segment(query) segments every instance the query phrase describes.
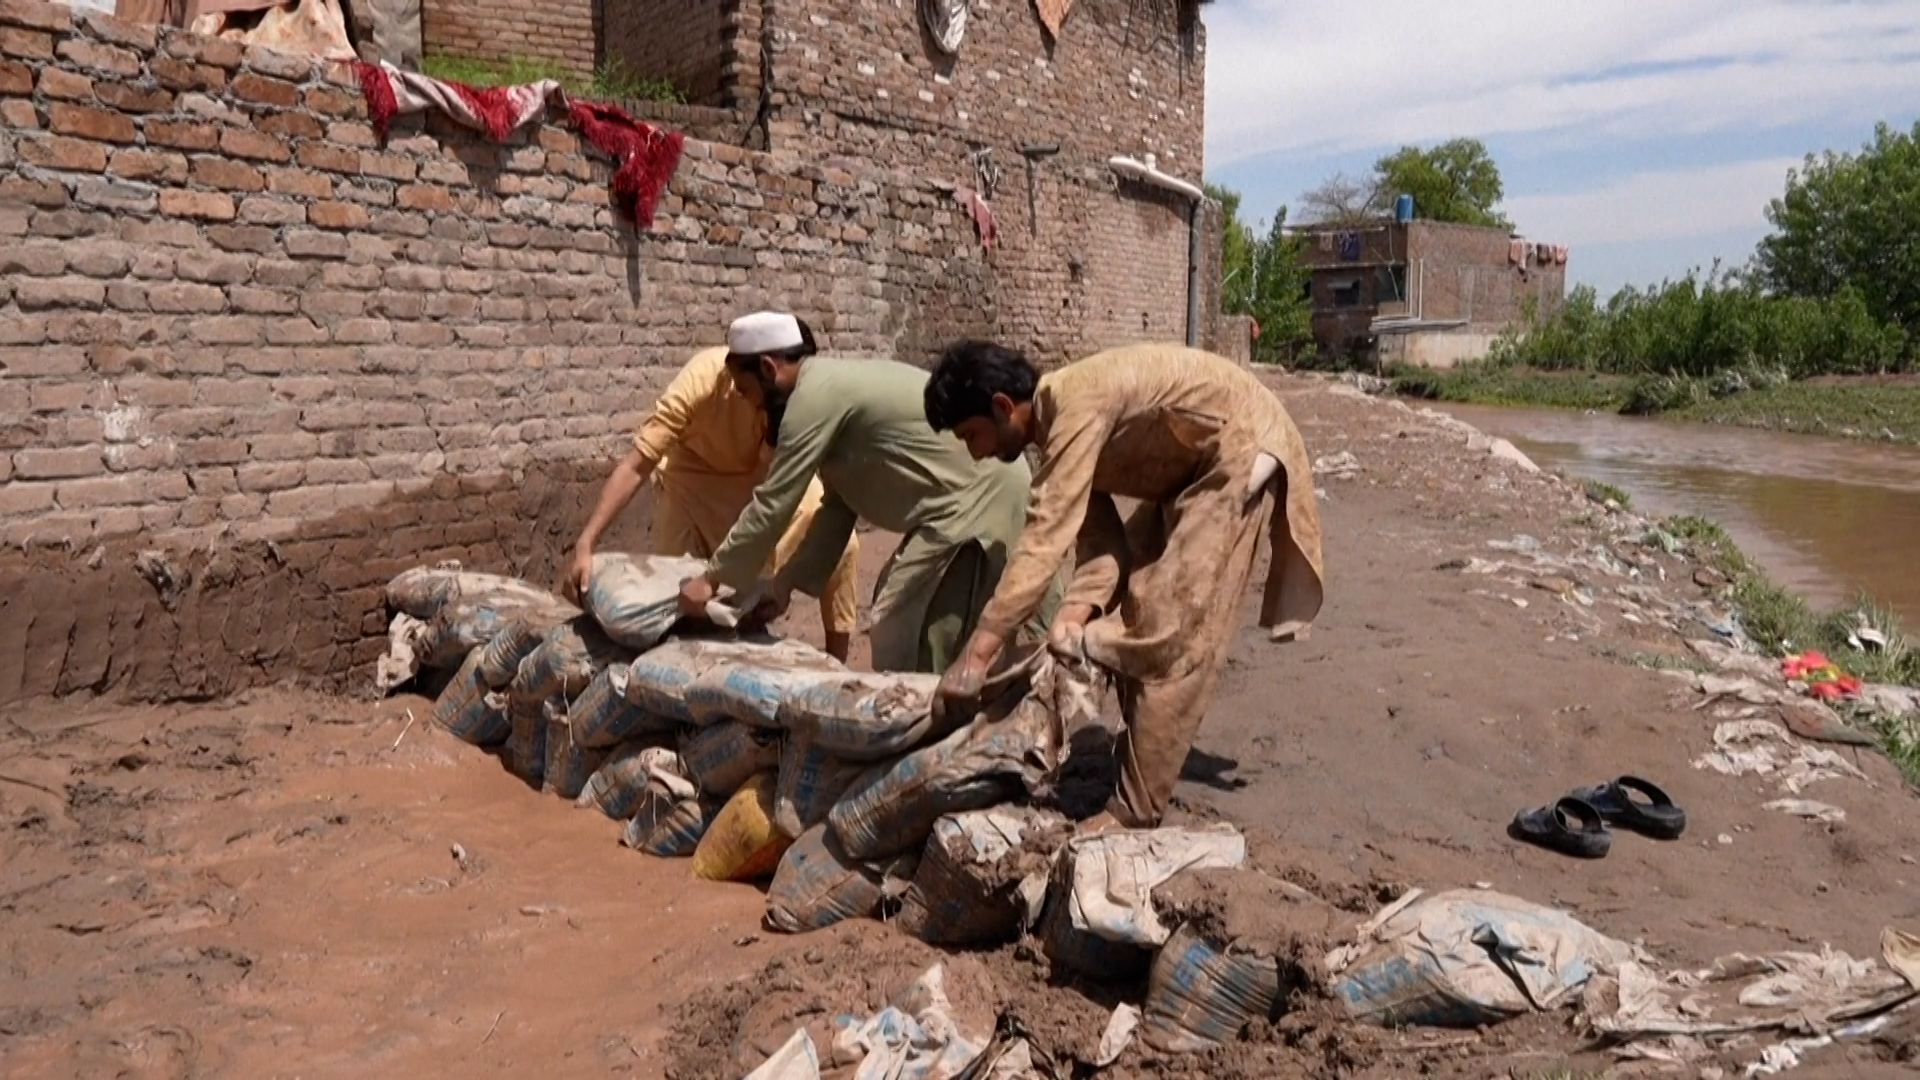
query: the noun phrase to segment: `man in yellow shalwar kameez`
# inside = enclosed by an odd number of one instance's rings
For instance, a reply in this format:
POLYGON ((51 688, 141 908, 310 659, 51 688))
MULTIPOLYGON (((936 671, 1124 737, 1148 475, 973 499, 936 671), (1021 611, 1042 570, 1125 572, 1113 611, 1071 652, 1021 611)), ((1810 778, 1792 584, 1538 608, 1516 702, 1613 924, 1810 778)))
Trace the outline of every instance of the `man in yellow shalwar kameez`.
MULTIPOLYGON (((633 440, 634 449, 615 467, 578 539, 563 585, 570 596, 579 596, 586 585, 596 542, 649 478, 653 479, 655 496, 651 546, 654 553, 711 559, 765 477, 773 452, 767 441, 767 414, 738 390, 726 367, 727 348, 719 347, 697 352, 666 389, 633 440)), ((857 538, 850 538, 819 599, 827 652, 845 661, 858 617, 857 538)), ((793 556, 823 501, 823 487, 817 478, 807 488, 799 508, 777 545, 767 572, 771 576, 793 556)))

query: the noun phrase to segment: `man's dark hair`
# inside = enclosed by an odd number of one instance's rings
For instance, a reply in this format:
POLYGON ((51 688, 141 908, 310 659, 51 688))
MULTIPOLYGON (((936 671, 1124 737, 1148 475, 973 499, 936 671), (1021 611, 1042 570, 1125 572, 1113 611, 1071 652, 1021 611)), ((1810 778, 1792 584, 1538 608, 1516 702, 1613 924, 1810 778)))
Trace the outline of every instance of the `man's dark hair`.
POLYGON ((1038 372, 1021 352, 987 341, 965 340, 949 346, 936 364, 925 387, 924 406, 927 422, 936 431, 947 431, 969 418, 993 416, 992 398, 1001 393, 1017 403, 1031 402, 1037 386, 1038 372))
POLYGON ((801 344, 786 349, 764 354, 736 354, 730 352, 725 360, 729 367, 748 373, 758 372, 760 355, 768 355, 790 362, 797 362, 816 354, 818 350, 813 331, 805 320, 795 316, 801 339, 801 344))

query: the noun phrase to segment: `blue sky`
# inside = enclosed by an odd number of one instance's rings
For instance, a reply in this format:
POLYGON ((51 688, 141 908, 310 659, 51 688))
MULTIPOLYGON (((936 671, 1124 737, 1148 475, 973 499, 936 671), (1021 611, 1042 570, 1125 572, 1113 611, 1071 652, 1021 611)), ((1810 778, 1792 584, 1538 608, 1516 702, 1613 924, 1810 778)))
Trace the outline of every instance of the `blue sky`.
POLYGON ((1316 4, 1290 0, 1220 0, 1204 9, 1208 30, 1207 177, 1244 193, 1243 219, 1259 221, 1335 172, 1364 176, 1377 158, 1405 143, 1429 145, 1460 135, 1486 141, 1504 174, 1506 215, 1530 238, 1571 245, 1570 276, 1609 293, 1622 284, 1647 284, 1720 259, 1741 264, 1767 229, 1764 209, 1808 151, 1859 149, 1880 119, 1909 130, 1920 115, 1920 0, 1428 0, 1357 0, 1316 4))

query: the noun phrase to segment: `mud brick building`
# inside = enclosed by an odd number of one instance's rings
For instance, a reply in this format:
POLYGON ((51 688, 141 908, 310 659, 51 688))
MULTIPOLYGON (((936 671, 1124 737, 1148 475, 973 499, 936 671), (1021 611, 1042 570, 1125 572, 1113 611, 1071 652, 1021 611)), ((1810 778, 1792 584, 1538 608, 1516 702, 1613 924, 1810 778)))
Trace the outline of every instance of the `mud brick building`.
POLYGON ((1387 220, 1346 226, 1316 226, 1304 230, 1303 260, 1309 271, 1315 342, 1324 354, 1362 358, 1383 365, 1410 363, 1442 368, 1484 356, 1499 334, 1535 313, 1544 318, 1556 311, 1564 300, 1567 248, 1526 240, 1505 230, 1414 219, 1404 222, 1387 220))
MULTIPOLYGON (((80 691, 202 697, 291 676, 356 686, 383 645, 382 583, 405 567, 444 558, 549 582, 610 462, 656 394, 694 348, 722 341, 727 320, 760 306, 787 306, 812 320, 833 352, 925 362, 957 334, 996 335, 1054 363, 1123 341, 1211 334, 1218 225, 1208 216, 1193 246, 1188 198, 1139 176, 1179 186, 1200 179, 1205 32, 1179 3, 1079 0, 1053 43, 1026 3, 978 4, 957 57, 938 53, 909 3, 785 0, 743 5, 636 4, 663 12, 723 11, 719 38, 673 55, 709 73, 692 104, 634 108, 689 135, 686 152, 649 228, 637 229, 610 205, 607 163, 565 129, 535 124, 502 145, 437 120, 402 119, 384 141, 371 129, 352 73, 343 67, 28 0, 0 0, 0 701, 80 691), (954 187, 986 192, 999 235, 988 251, 954 187)), ((642 543, 644 507, 609 542, 642 543)))

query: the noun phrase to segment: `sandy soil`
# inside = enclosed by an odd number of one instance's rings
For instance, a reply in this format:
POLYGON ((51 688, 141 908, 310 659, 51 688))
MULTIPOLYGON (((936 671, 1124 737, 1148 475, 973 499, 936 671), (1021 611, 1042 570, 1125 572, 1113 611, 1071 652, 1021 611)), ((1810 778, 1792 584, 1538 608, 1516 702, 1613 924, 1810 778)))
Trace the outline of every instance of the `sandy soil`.
MULTIPOLYGON (((871 998, 887 973, 926 957, 877 923, 785 940, 759 929, 759 890, 690 880, 685 863, 651 860, 620 847, 614 823, 523 787, 490 758, 432 729, 420 696, 371 703, 290 691, 257 691, 217 704, 150 706, 48 699, 10 712, 0 733, 0 1075, 60 1077, 604 1076, 728 1075, 739 1023, 774 971, 825 1009, 827 991, 871 998), (791 972, 825 967, 819 987, 791 972)), ((1676 679, 1617 660, 1630 652, 1679 652, 1679 638, 1539 588, 1446 568, 1524 533, 1556 552, 1594 543, 1604 525, 1571 488, 1522 473, 1394 406, 1291 383, 1288 398, 1315 456, 1351 451, 1361 470, 1349 479, 1323 478, 1330 603, 1307 642, 1273 647, 1249 622, 1179 792, 1179 817, 1228 818, 1248 829, 1256 863, 1349 912, 1363 912, 1410 884, 1435 889, 1479 883, 1565 909, 1676 964, 1822 943, 1872 957, 1883 925, 1920 929, 1920 803, 1878 755, 1857 753, 1869 781, 1824 781, 1806 795, 1845 808, 1845 823, 1819 825, 1760 808, 1778 794, 1762 781, 1693 770, 1716 721, 1676 679), (1503 832, 1515 810, 1626 772, 1655 779, 1689 810, 1688 835, 1671 844, 1620 834, 1608 859, 1579 863, 1511 842, 1503 832)), ((1308 1013, 1222 1055, 1172 1062, 1129 1051, 1114 1076, 1536 1076, 1608 1066, 1552 1015, 1481 1034, 1355 1032, 1308 1013)), ((1054 984, 1028 949, 969 956, 1000 1010, 1059 1045, 1098 1038, 1107 1010, 1132 989, 1054 984)), ((1908 1075, 1891 1058, 1920 1052, 1920 1026, 1910 1020, 1882 1040, 1827 1050, 1794 1076, 1908 1075)), ((1667 557, 1669 597, 1701 599, 1683 562, 1667 557)), ((867 537, 868 578, 889 545, 867 537)), ((818 629, 805 603, 792 617, 803 636, 818 629)))

